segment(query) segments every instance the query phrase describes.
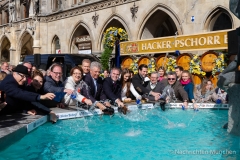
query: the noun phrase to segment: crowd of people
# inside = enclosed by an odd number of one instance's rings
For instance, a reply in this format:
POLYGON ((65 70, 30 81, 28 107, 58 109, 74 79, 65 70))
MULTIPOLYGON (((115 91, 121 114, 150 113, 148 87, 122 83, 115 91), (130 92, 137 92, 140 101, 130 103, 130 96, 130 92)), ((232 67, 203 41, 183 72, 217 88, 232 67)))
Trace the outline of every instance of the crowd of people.
POLYGON ((138 73, 134 75, 132 71, 128 69, 111 68, 111 71, 105 70, 103 72, 104 77, 100 76, 102 68, 100 63, 96 61, 92 62, 88 59, 84 59, 81 65, 73 67, 70 72, 70 75, 64 82, 62 78, 63 72, 62 64, 53 63, 46 72, 40 68, 39 70, 29 62, 25 62, 19 65, 10 67, 6 61, 1 64, 0 81, 1 100, 0 109, 0 115, 4 115, 24 112, 28 114, 34 115, 38 113, 45 114, 49 114, 53 122, 57 121, 56 114, 50 109, 53 107, 66 108, 64 107, 75 106, 86 109, 90 109, 99 108, 104 114, 113 114, 114 110, 111 106, 113 105, 122 108, 126 107, 125 103, 138 100, 153 102, 165 102, 163 104, 173 102, 182 102, 184 108, 188 108, 188 102, 193 103, 195 110, 198 107, 196 103, 210 102, 223 103, 227 103, 227 93, 219 88, 215 88, 210 80, 204 79, 201 85, 195 85, 189 72, 185 70, 180 66, 176 67, 174 73, 173 71, 166 73, 165 68, 161 67, 155 72, 148 74, 148 66, 142 63, 138 68, 138 73))

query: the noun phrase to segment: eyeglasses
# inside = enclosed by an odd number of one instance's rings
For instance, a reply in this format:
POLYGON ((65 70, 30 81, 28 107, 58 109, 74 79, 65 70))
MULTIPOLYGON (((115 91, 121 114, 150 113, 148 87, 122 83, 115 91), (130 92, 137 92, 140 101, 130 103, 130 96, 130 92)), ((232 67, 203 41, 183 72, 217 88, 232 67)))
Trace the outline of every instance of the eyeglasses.
POLYGON ((26 78, 26 80, 28 76, 24 75, 21 74, 17 72, 18 75, 21 76, 22 79, 26 78))
POLYGON ((168 78, 168 80, 175 80, 175 78, 168 78))
POLYGON ((62 75, 62 73, 60 72, 52 72, 57 75, 62 75))
POLYGON ((74 73, 72 74, 81 76, 83 74, 79 73, 74 73))

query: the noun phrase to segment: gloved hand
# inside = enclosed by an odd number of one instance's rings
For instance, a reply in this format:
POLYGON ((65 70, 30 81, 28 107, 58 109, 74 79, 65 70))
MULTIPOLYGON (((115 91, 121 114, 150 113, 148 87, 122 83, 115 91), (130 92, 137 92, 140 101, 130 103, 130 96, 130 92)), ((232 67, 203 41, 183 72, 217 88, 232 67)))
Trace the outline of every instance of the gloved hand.
POLYGON ((103 110, 101 111, 103 111, 105 115, 113 115, 114 113, 114 109, 110 107, 107 107, 103 110))
POLYGON ((160 98, 159 103, 160 101, 160 106, 163 111, 165 111, 165 107, 166 101, 164 99, 160 98))

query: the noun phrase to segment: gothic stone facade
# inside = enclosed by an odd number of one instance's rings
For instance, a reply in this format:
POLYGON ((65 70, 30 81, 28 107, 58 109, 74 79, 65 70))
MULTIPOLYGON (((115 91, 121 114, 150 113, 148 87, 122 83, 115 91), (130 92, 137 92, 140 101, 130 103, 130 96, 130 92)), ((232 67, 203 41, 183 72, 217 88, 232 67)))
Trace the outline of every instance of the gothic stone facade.
POLYGON ((55 53, 57 49, 62 53, 78 53, 78 49, 74 42, 76 37, 86 35, 90 36, 92 46, 92 53, 100 55, 103 49, 102 39, 105 31, 110 27, 120 27, 126 30, 131 41, 143 39, 149 39, 159 37, 178 35, 187 35, 225 29, 234 29, 240 25, 239 21, 230 11, 228 6, 229 2, 225 0, 1 0, 0 25, 0 39, 1 61, 5 60, 16 65, 24 55, 40 53, 40 54, 55 53))

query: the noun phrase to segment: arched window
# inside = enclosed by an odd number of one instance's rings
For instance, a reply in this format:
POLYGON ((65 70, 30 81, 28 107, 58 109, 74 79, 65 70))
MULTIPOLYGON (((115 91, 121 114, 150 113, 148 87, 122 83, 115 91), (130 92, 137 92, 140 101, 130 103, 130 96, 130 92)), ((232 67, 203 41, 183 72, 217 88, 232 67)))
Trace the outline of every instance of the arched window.
POLYGON ((204 26, 204 29, 210 31, 224 30, 228 29, 232 29, 233 27, 232 18, 229 12, 223 8, 219 7, 218 7, 211 12, 206 19, 204 26))
POLYGON ((231 20, 228 15, 224 14, 226 13, 221 13, 216 20, 214 26, 213 24, 213 28, 212 31, 223 30, 227 29, 231 29, 232 28, 232 24, 231 20))
POLYGON ((53 40, 52 47, 53 45, 52 49, 53 51, 52 52, 53 54, 57 53, 61 53, 60 48, 61 50, 60 40, 58 36, 55 36, 53 40))
POLYGON ((73 4, 77 4, 77 0, 73 0, 73 4))
POLYGON ((21 3, 20 10, 21 19, 24 19, 29 17, 28 8, 26 3, 22 4, 21 3))
POLYGON ((3 42, 2 40, 1 49, 1 61, 4 61, 9 62, 10 60, 10 47, 11 45, 9 40, 7 39, 9 38, 4 38, 3 42))
POLYGON ((58 0, 52 0, 52 7, 53 11, 58 11, 60 8, 60 1, 58 0))
POLYGON ((156 10, 147 21, 143 29, 143 30, 142 34, 141 39, 145 39, 161 37, 173 36, 177 30, 177 28, 173 20, 168 13, 165 12, 161 10, 156 10))

